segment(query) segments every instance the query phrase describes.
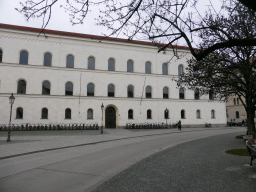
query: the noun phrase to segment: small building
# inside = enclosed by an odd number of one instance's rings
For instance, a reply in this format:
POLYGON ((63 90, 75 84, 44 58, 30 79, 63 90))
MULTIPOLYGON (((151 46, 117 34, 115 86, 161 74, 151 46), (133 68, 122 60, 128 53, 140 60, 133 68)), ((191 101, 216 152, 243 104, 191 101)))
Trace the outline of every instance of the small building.
POLYGON ((122 127, 129 123, 166 123, 166 117, 169 124, 181 120, 183 126, 192 127, 204 126, 206 122, 216 126, 226 125, 226 107, 223 101, 209 99, 209 95, 199 95, 197 91, 182 89, 178 89, 175 81, 187 66, 187 59, 192 57, 187 47, 177 46, 181 59, 175 59, 171 47, 164 52, 158 53, 158 47, 151 42, 147 42, 106 37, 51 30, 46 30, 39 35, 42 29, 2 24, 0 24, 0 124, 9 124, 10 107, 8 99, 12 92, 16 98, 13 108, 13 124, 34 123, 48 124, 53 123, 97 123, 101 124, 102 118, 105 127, 122 127), (101 108, 102 104, 104 105, 103 118, 101 108))

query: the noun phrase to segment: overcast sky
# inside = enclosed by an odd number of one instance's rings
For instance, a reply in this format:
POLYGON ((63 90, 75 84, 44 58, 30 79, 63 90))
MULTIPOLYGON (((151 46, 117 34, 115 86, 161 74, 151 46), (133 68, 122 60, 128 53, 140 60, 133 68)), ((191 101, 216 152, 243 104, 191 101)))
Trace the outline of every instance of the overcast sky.
MULTIPOLYGON (((84 21, 84 24, 80 24, 72 26, 69 21, 69 17, 65 10, 59 8, 60 2, 56 7, 55 5, 55 10, 53 10, 52 17, 47 27, 45 28, 49 29, 62 31, 75 32, 80 33, 98 35, 109 34, 111 33, 101 26, 96 26, 96 21, 93 19, 98 16, 97 9, 90 13, 84 21)), ((30 27, 41 28, 42 24, 42 18, 32 19, 26 21, 25 17, 17 11, 15 9, 16 7, 20 8, 19 2, 22 1, 24 2, 26 0, 0 0, 0 23, 16 25, 25 26, 30 27)), ((199 0, 204 3, 198 3, 199 9, 204 11, 206 7, 205 3, 209 5, 209 0, 199 0)), ((216 7, 220 7, 222 0, 212 0, 212 1, 216 7)), ((123 36, 119 36, 119 38, 127 38, 123 36)), ((61 0, 63 1, 59 1, 62 2, 65 0, 61 0)))

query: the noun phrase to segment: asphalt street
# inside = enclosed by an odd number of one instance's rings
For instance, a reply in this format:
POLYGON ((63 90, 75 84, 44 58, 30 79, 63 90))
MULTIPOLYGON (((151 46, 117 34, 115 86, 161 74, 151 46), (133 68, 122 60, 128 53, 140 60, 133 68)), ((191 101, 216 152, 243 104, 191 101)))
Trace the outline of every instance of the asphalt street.
POLYGON ((225 153, 226 149, 245 148, 243 140, 234 138, 240 133, 230 133, 227 134, 209 137, 183 143, 157 153, 137 163, 116 175, 93 190, 93 192, 166 192, 164 191, 173 192, 199 192, 203 191, 216 192, 220 192, 224 191, 231 192, 242 192, 240 191, 252 192, 256 192, 256 159, 253 163, 254 166, 249 167, 250 157, 235 156, 225 153))

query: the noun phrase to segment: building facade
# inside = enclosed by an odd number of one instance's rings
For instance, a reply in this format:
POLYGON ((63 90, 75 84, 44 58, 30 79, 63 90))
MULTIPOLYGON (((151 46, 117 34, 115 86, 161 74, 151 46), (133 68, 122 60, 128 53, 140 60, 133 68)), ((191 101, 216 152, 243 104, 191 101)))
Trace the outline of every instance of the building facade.
POLYGON ((0 125, 9 123, 10 107, 8 98, 13 92, 16 99, 13 108, 13 123, 40 123, 44 124, 55 123, 102 123, 102 113, 101 107, 103 103, 103 124, 107 127, 122 127, 129 123, 166 123, 166 117, 169 124, 181 120, 183 126, 193 127, 202 126, 207 122, 215 126, 225 125, 227 120, 225 102, 209 99, 209 95, 200 95, 192 90, 178 89, 175 81, 180 73, 184 71, 187 65, 187 59, 192 57, 187 47, 177 47, 182 57, 178 60, 173 57, 172 49, 167 50, 163 53, 158 53, 155 45, 149 42, 135 41, 74 33, 49 30, 45 30, 45 35, 39 35, 41 29, 32 28, 2 24, 0 24, 0 125))

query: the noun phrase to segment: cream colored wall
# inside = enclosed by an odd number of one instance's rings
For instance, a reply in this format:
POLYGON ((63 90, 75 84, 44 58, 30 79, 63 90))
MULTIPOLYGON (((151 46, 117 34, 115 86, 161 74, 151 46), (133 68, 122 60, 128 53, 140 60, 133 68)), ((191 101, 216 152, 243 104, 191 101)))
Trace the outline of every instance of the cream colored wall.
POLYGON ((172 49, 165 54, 161 53, 157 53, 157 47, 109 41, 105 41, 99 42, 95 40, 81 38, 57 36, 47 34, 47 38, 42 36, 38 37, 36 33, 17 32, 12 30, 6 30, 0 29, 0 46, 3 51, 3 63, 0 64, 0 79, 1 83, 0 92, 0 123, 8 123, 9 118, 9 108, 8 97, 13 92, 16 98, 13 108, 14 123, 87 123, 96 122, 101 123, 101 111, 100 107, 102 103, 106 106, 110 105, 115 106, 118 110, 118 115, 117 126, 123 126, 127 123, 160 122, 165 122, 164 115, 164 109, 169 108, 170 118, 167 122, 175 122, 180 120, 180 112, 183 108, 186 112, 186 119, 182 119, 182 124, 191 125, 197 125, 206 123, 219 124, 226 124, 226 118, 225 103, 218 101, 209 101, 208 96, 204 96, 202 100, 194 100, 194 92, 189 90, 185 90, 185 100, 179 100, 179 91, 176 87, 176 83, 172 79, 177 78, 179 64, 186 66, 186 60, 191 56, 188 51, 179 50, 185 56, 178 60, 174 59, 168 64, 169 75, 161 75, 162 71, 162 64, 170 59, 173 56, 172 49), (27 83, 26 95, 17 94, 17 83, 19 79, 24 79, 27 83), (29 58, 28 65, 19 65, 19 54, 21 50, 27 50, 29 54, 29 58), (47 96, 41 95, 42 91, 42 83, 45 79, 51 82, 51 95, 47 96), (43 66, 43 54, 49 51, 52 55, 52 67, 47 67, 43 66), (74 85, 73 90, 74 96, 65 96, 65 82, 71 81, 74 85), (145 91, 143 91, 143 98, 141 103, 142 92, 144 85, 145 80, 145 87, 149 84, 152 88, 152 99, 145 99, 145 91), (74 55, 75 68, 66 68, 66 56, 70 54, 74 55), (95 97, 87 97, 87 84, 91 82, 95 85, 95 97), (115 98, 111 98, 107 97, 107 86, 111 83, 115 85, 115 98), (115 58, 115 72, 107 71, 108 61, 109 58, 115 58), (92 55, 95 59, 95 70, 87 70, 88 59, 92 55), (134 73, 127 73, 127 60, 132 59, 134 63, 134 73), (134 85, 134 98, 127 98, 127 85, 134 85), (15 119, 15 110, 19 107, 23 107, 23 119, 15 119), (48 108, 48 120, 41 120, 41 109, 45 107, 48 108), (72 119, 68 120, 64 119, 65 108, 71 108, 72 112, 72 119), (152 74, 145 74, 145 62, 151 61, 152 70, 152 74), (94 120, 87 120, 87 109, 93 108, 94 116, 94 120), (169 89, 169 99, 162 99, 163 95, 163 89, 166 85, 169 89), (128 120, 128 110, 133 109, 134 120, 128 120), (146 119, 147 108, 152 110, 152 119, 146 119), (198 108, 201 112, 201 119, 196 119, 196 111, 198 108), (212 120, 211 115, 211 109, 215 110, 216 118, 212 120), (80 91, 80 76, 81 78, 81 94, 80 91))

